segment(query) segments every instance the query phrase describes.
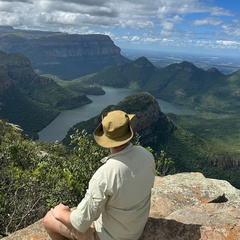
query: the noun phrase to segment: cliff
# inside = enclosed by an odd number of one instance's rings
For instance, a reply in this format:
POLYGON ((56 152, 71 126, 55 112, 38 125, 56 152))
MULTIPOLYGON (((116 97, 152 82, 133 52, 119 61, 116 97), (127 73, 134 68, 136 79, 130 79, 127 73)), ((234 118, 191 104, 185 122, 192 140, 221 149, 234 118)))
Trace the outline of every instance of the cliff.
POLYGON ((50 78, 42 77, 35 73, 31 67, 31 63, 27 57, 20 53, 6 53, 0 51, 0 101, 1 105, 0 112, 0 118, 7 119, 12 123, 20 125, 25 132, 31 136, 46 126, 59 114, 59 110, 77 107, 91 102, 91 100, 87 98, 85 94, 73 92, 66 88, 62 87, 50 78))
POLYGON ((58 76, 64 79, 70 79, 96 72, 105 67, 123 62, 128 62, 129 60, 123 57, 120 53, 120 48, 116 46, 109 36, 98 34, 85 35, 61 33, 57 32, 29 31, 5 28, 0 31, 0 50, 8 52, 21 52, 29 58, 34 69, 37 69, 44 73, 50 73, 58 76))
MULTIPOLYGON (((156 177, 154 187, 152 191, 151 210, 147 224, 140 240, 229 240, 240 240, 240 190, 236 189, 226 181, 206 178, 200 173, 191 173, 183 173, 161 177, 156 177)), ((50 239, 43 228, 42 219, 26 228, 16 232, 7 237, 2 240, 46 240, 50 239)))

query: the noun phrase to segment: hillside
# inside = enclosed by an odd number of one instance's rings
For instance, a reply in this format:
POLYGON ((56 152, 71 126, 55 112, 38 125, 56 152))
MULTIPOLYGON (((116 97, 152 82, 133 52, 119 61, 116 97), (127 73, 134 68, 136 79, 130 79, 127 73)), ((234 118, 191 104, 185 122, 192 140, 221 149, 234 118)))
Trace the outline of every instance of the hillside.
POLYGON ((174 63, 161 69, 157 68, 145 57, 141 57, 133 62, 122 64, 104 69, 100 72, 78 80, 90 84, 96 84, 114 87, 123 87, 136 89, 140 91, 147 91, 156 97, 173 103, 181 104, 190 106, 200 111, 222 112, 233 113, 240 107, 239 103, 240 93, 239 72, 233 73, 229 75, 224 75, 215 68, 211 68, 206 71, 189 62, 174 63))
POLYGON ((122 56, 120 52, 120 48, 115 45, 108 35, 96 34, 81 35, 77 34, 70 34, 58 32, 22 30, 14 29, 10 27, 0 28, 0 50, 10 53, 18 52, 22 53, 29 58, 30 61, 34 70, 38 70, 41 74, 51 74, 67 80, 82 76, 96 72, 105 67, 114 65, 123 62, 129 62, 129 60, 122 56))
POLYGON ((32 70, 30 62, 24 55, 18 53, 8 54, 0 51, 0 101, 1 105, 0 112, 0 118, 7 119, 12 123, 20 125, 26 133, 33 135, 52 121, 60 112, 60 110, 72 108, 91 102, 86 96, 85 94, 74 92, 62 87, 50 78, 41 77, 32 70))
MULTIPOLYGON (((219 146, 217 142, 203 139, 179 126, 162 112, 156 99, 151 94, 144 92, 128 96, 117 104, 109 106, 101 112, 103 113, 112 110, 118 109, 136 114, 137 118, 135 126, 135 130, 140 136, 140 141, 142 145, 146 147, 149 146, 156 151, 166 150, 165 151, 168 157, 172 158, 175 164, 175 170, 178 172, 184 172, 199 171, 208 177, 227 180, 236 187, 240 188, 239 173, 240 175, 240 154, 235 152, 230 154, 228 150, 219 146)), ((79 123, 72 127, 63 141, 64 145, 69 145, 71 135, 77 130, 80 132, 85 129, 90 133, 92 133, 101 120, 101 114, 89 120, 79 123)))

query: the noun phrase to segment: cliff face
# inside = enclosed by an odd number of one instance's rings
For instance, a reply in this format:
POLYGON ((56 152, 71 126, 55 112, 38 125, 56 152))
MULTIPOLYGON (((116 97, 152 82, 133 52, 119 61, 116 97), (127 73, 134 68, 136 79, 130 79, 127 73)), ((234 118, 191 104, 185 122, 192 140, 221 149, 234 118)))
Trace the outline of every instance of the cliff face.
MULTIPOLYGON (((156 177, 154 187, 152 191, 151 210, 147 224, 140 240, 200 240, 240 240, 240 191, 232 186, 226 181, 206 178, 200 173, 182 173, 163 177, 156 177), (226 194, 222 201, 214 201, 221 195, 226 194)), ((18 231, 3 239, 4 240, 14 240, 18 239, 25 240, 46 240, 50 239, 45 231, 43 227, 42 220, 22 230, 18 231)))
POLYGON ((176 127, 172 121, 162 112, 160 107, 156 99, 150 94, 146 92, 141 92, 143 93, 138 93, 134 95, 127 97, 118 103, 113 109, 119 109, 127 112, 136 114, 135 130, 141 137, 140 141, 143 146, 150 146, 157 149, 160 145, 164 143, 174 130, 176 127))
POLYGON ((31 136, 34 131, 34 133, 40 130, 48 124, 59 114, 59 110, 77 107, 92 101, 85 96, 87 95, 80 93, 74 93, 67 89, 62 87, 49 78, 42 77, 36 74, 31 67, 31 64, 28 58, 22 54, 18 53, 8 53, 0 52, 0 100, 1 104, 0 113, 0 118, 7 119, 12 123, 20 125, 22 129, 31 136))
POLYGON ((98 71, 102 68, 122 62, 128 62, 129 60, 123 57, 120 53, 120 48, 116 46, 109 36, 97 34, 87 35, 70 34, 51 32, 27 31, 12 29, 3 29, 0 33, 0 50, 8 52, 21 52, 29 58, 34 69, 36 68, 45 73, 50 73, 66 79, 74 78, 98 71))
POLYGON ((116 56, 120 55, 120 48, 115 45, 109 36, 103 35, 78 35, 63 35, 51 36, 38 39, 34 39, 30 41, 30 47, 33 49, 37 47, 43 49, 45 54, 49 56, 59 58, 78 57, 82 57, 89 56, 87 57, 100 56, 107 56, 116 55, 116 56))

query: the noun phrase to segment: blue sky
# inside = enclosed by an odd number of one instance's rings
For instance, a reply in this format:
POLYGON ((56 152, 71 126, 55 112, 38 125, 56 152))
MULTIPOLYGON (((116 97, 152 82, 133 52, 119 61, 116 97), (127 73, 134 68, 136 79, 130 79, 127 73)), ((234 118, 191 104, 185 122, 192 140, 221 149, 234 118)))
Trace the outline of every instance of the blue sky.
POLYGON ((240 52, 240 0, 127 0, 23 0, 0 0, 0 25, 10 25, 16 28, 45 30, 56 31, 62 31, 70 33, 86 34, 99 33, 109 35, 116 45, 121 48, 148 49, 159 51, 168 51, 202 53, 217 55, 226 55, 239 56, 240 52))

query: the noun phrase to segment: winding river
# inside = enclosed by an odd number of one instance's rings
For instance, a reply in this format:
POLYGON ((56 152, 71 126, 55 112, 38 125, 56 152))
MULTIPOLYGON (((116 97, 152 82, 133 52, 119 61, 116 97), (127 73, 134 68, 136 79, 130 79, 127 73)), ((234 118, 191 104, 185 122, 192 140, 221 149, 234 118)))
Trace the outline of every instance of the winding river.
MULTIPOLYGON (((75 125, 75 124, 89 119, 101 113, 102 110, 109 105, 116 104, 121 100, 127 96, 136 92, 132 90, 120 88, 102 87, 105 92, 105 95, 87 95, 93 102, 90 104, 85 105, 74 109, 62 111, 51 123, 38 133, 39 135, 39 141, 53 142, 57 141, 60 142, 64 138, 71 126, 75 125)), ((166 113, 185 114, 194 114, 194 110, 192 110, 186 107, 177 105, 158 99, 159 104, 162 112, 166 113)))

